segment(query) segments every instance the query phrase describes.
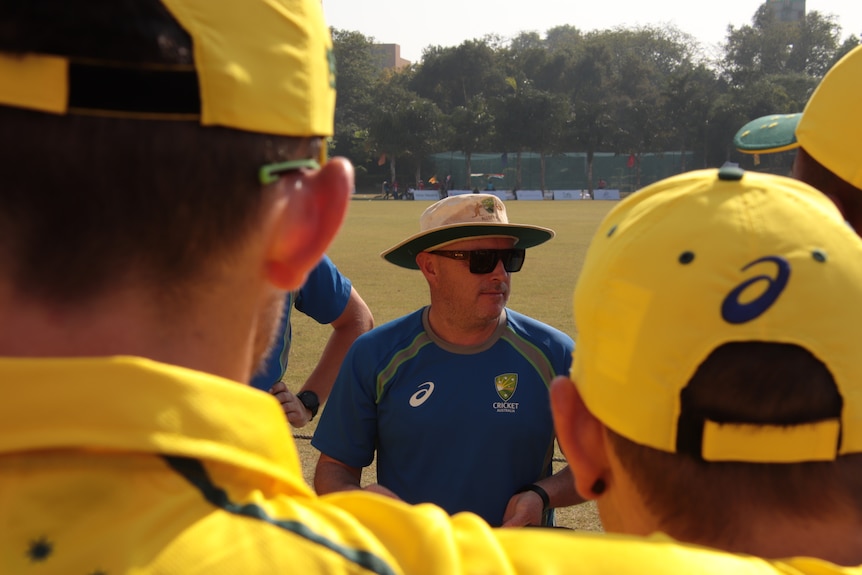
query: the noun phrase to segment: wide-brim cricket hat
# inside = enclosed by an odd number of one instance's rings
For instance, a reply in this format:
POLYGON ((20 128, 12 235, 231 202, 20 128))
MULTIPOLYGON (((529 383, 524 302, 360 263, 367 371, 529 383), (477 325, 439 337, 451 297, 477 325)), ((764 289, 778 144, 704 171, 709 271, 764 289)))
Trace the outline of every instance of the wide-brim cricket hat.
POLYGON ((504 202, 492 194, 462 194, 442 199, 428 207, 420 216, 420 232, 411 236, 403 241, 381 253, 382 257, 393 264, 410 269, 419 269, 415 259, 420 252, 437 249, 454 242, 481 237, 509 237, 515 240, 515 246, 519 248, 530 248, 543 243, 553 238, 555 234, 553 230, 543 227, 509 222, 504 202))
POLYGON ((734 137, 734 145, 741 152, 754 154, 779 152, 801 146, 805 151, 826 168, 855 187, 862 189, 862 164, 859 160, 858 137, 862 130, 862 112, 859 105, 862 92, 862 46, 858 46, 840 59, 828 72, 815 90, 801 114, 773 115, 756 119, 742 127, 734 137))
POLYGON ((193 120, 205 126, 220 126, 274 135, 308 137, 333 135, 335 96, 335 75, 331 35, 325 23, 320 0, 161 0, 163 4, 192 39, 194 64, 170 66, 156 63, 128 63, 118 59, 103 61, 60 54, 0 54, 0 104, 58 114, 85 114, 167 120, 193 120))
POLYGON ((666 452, 678 452, 678 440, 684 433, 681 394, 700 365, 716 349, 726 343, 755 341, 793 344, 805 348, 828 368, 844 401, 840 418, 801 425, 703 422, 699 456, 706 460, 781 463, 835 459, 838 455, 862 452, 862 355, 858 348, 862 335, 862 242, 828 198, 803 182, 786 177, 724 168, 690 172, 655 183, 626 198, 608 214, 593 237, 574 294, 574 316, 578 332, 571 376, 589 410, 610 429, 633 442, 666 452))

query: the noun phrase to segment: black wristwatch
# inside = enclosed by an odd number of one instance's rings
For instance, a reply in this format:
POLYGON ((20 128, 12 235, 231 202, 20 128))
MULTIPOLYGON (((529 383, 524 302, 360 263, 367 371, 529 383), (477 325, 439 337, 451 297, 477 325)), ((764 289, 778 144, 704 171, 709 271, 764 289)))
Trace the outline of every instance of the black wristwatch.
POLYGON ((296 396, 300 401, 311 413, 311 421, 317 415, 320 405, 319 399, 316 393, 310 390, 306 390, 298 393, 296 396))

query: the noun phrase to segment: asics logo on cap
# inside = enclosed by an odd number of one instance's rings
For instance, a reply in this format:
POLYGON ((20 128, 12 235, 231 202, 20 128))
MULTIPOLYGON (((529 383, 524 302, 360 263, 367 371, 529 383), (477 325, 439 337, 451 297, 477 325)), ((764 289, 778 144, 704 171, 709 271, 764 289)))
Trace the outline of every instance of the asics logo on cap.
POLYGON ((777 267, 777 273, 775 277, 763 274, 752 277, 741 283, 727 295, 722 304, 721 313, 724 320, 732 324, 746 323, 755 319, 761 315, 774 304, 787 285, 790 275, 790 264, 786 259, 776 256, 766 256, 748 263, 741 271, 745 271, 755 265, 766 262, 774 263, 777 267), (767 282, 768 287, 761 295, 746 303, 740 302, 740 296, 751 286, 760 282, 767 282))

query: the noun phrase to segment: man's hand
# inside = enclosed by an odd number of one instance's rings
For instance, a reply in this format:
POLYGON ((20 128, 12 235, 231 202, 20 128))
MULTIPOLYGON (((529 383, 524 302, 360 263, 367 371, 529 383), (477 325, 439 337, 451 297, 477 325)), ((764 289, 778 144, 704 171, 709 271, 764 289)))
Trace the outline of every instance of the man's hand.
POLYGON ((288 390, 285 382, 277 382, 270 388, 269 393, 276 397, 280 403, 283 411, 287 417, 288 421, 293 427, 300 428, 304 426, 310 421, 312 416, 310 411, 305 407, 295 394, 288 390))
POLYGON ((511 496, 504 513, 503 522, 502 527, 518 527, 530 525, 535 526, 542 526, 543 502, 539 495, 531 491, 525 491, 511 496))

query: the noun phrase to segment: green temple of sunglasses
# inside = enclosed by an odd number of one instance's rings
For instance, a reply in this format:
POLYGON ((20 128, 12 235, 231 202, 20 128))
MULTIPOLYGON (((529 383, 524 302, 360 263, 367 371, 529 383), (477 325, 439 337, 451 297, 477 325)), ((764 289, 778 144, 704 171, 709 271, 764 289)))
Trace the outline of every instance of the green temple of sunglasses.
POLYGON ((305 168, 310 169, 319 169, 320 165, 315 159, 301 159, 265 165, 260 168, 259 174, 260 184, 267 185, 276 182, 281 176, 287 172, 293 171, 305 168))

